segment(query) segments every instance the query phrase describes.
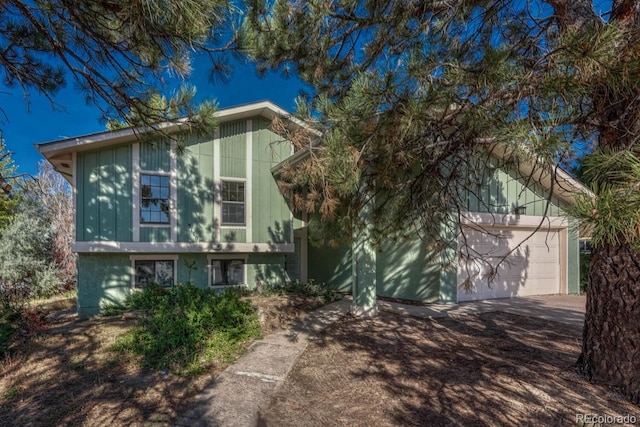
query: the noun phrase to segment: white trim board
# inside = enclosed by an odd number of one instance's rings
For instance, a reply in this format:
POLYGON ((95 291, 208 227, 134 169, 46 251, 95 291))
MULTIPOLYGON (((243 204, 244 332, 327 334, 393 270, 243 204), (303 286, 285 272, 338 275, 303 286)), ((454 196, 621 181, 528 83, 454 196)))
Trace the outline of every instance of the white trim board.
POLYGON ((227 253, 231 254, 236 253, 293 253, 295 249, 293 243, 281 244, 257 243, 227 243, 221 244, 213 242, 204 243, 168 242, 126 242, 104 241, 95 241, 91 242, 75 242, 72 247, 73 252, 80 253, 116 253, 120 252, 139 253, 184 253, 188 252, 195 253, 218 253, 222 254, 227 253))

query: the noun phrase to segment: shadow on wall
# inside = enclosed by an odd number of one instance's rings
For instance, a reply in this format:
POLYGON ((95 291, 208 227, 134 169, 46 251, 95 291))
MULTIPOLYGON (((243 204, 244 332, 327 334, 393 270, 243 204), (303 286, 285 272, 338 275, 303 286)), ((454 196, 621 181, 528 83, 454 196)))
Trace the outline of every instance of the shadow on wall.
POLYGON ((178 240, 184 242, 214 242, 219 226, 218 220, 214 215, 214 204, 221 202, 215 198, 220 196, 221 187, 215 184, 213 177, 213 170, 208 171, 208 176, 204 176, 202 172, 202 165, 213 165, 213 142, 205 139, 189 139, 183 151, 178 154, 178 199, 177 213, 178 225, 178 240), (208 151, 203 147, 209 147, 208 151))

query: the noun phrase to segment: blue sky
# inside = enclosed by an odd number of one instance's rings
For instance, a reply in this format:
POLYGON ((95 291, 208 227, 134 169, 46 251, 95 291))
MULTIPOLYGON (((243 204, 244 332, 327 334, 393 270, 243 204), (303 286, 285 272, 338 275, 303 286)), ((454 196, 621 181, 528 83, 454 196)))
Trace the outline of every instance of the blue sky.
MULTIPOLYGON (((33 144, 102 131, 106 127, 99 121, 100 113, 96 107, 85 105, 83 93, 73 89, 73 84, 57 93, 55 100, 64 106, 67 111, 54 111, 49 101, 43 96, 34 93, 30 94, 30 106, 27 105, 20 90, 9 91, 5 88, 0 88, 1 106, 6 116, 0 123, 4 140, 8 150, 14 153, 12 157, 20 173, 36 174, 38 162, 44 158, 34 149, 33 144)), ((188 81, 197 87, 198 97, 216 99, 220 108, 264 100, 271 101, 288 111, 294 112, 294 100, 303 88, 303 84, 294 76, 286 79, 272 72, 263 79, 257 77, 252 65, 235 63, 233 76, 228 84, 219 83, 211 84, 208 80, 208 69, 206 61, 194 61, 194 70, 188 81)))

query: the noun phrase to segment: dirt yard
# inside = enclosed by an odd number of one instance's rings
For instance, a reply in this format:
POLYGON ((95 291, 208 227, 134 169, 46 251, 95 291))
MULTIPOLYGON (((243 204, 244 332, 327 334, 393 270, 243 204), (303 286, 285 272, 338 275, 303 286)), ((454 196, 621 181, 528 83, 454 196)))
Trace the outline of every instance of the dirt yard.
MULTIPOLYGON (((214 365, 205 376, 187 378, 139 368, 136 358, 122 356, 108 350, 115 340, 132 326, 136 319, 126 315, 77 321, 61 314, 70 313, 60 305, 54 308, 50 316, 51 322, 40 335, 26 340, 16 348, 13 355, 0 362, 0 425, 5 426, 162 426, 169 425, 179 411, 187 406, 194 395, 213 380, 227 366, 221 363, 214 365)), ((252 303, 257 306, 264 335, 285 326, 293 319, 320 306, 317 300, 295 296, 253 297, 252 303)))
POLYGON ((280 426, 581 426, 582 414, 605 416, 635 416, 640 425, 640 408, 627 402, 614 392, 583 380, 573 369, 580 350, 581 331, 553 322, 501 313, 489 313, 477 316, 427 320, 384 313, 376 320, 358 320, 348 317, 329 328, 317 341, 309 346, 268 408, 261 416, 261 425, 280 426))

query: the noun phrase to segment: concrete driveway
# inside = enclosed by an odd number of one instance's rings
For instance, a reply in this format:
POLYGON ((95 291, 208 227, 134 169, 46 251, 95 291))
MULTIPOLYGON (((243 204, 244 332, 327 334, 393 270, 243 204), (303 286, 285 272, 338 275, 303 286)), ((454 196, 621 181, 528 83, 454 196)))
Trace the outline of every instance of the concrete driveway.
POLYGON ((483 313, 486 312, 499 311, 526 316, 541 318, 554 321, 578 328, 583 328, 586 302, 586 296, 562 295, 547 295, 543 296, 519 297, 500 299, 465 302, 457 304, 406 305, 393 302, 378 300, 380 309, 402 314, 406 314, 421 317, 442 317, 483 313))

